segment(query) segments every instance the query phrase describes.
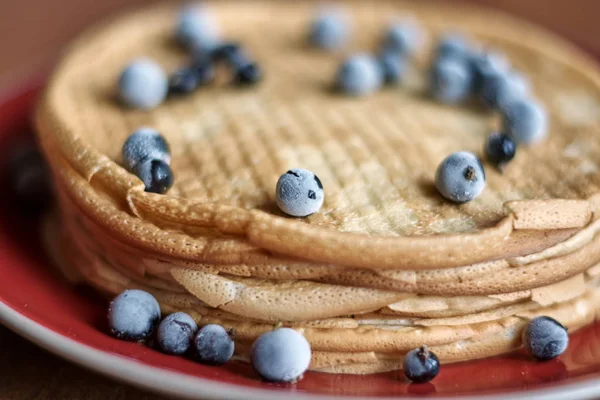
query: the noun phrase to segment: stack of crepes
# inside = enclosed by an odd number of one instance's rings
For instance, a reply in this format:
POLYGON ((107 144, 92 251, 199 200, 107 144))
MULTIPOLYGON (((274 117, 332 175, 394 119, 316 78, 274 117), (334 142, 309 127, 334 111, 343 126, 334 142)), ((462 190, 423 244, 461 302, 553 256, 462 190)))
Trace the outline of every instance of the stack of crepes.
POLYGON ((392 2, 345 5, 355 30, 351 46, 336 54, 310 50, 304 43, 314 4, 228 2, 210 5, 225 39, 240 40, 265 71, 265 79, 255 87, 242 89, 229 86, 227 72, 220 74, 216 83, 189 96, 171 98, 151 112, 125 108, 116 98, 116 83, 120 70, 136 57, 150 56, 170 72, 187 61, 187 54, 173 43, 176 8, 160 7, 129 14, 93 29, 73 43, 52 78, 35 116, 40 140, 53 172, 60 206, 47 225, 48 244, 65 273, 74 280, 83 281, 112 296, 132 287, 152 292, 166 312, 188 311, 202 325, 214 322, 235 330, 237 356, 246 360, 249 343, 279 323, 299 330, 313 346, 312 370, 340 373, 371 373, 399 368, 404 352, 426 343, 444 363, 486 357, 518 349, 522 327, 535 315, 553 316, 572 331, 594 321, 600 302, 600 242, 598 214, 600 185, 600 73, 582 54, 552 35, 500 13, 442 4, 432 6, 392 2), (445 107, 426 97, 427 65, 436 36, 448 29, 460 29, 480 44, 507 53, 515 67, 530 76, 535 93, 550 112, 551 126, 547 141, 530 148, 520 148, 517 157, 502 174, 486 163, 487 187, 480 197, 465 205, 450 204, 438 195, 433 184, 435 168, 451 152, 465 150, 481 154, 486 134, 497 126, 497 116, 472 104, 445 107), (336 68, 347 53, 374 49, 389 16, 409 13, 423 24, 431 39, 416 58, 404 85, 361 98, 346 98, 329 90, 336 68), (140 180, 123 168, 120 151, 127 136, 142 125, 161 131, 171 146, 175 185, 166 195, 146 193, 140 180), (312 169, 324 183, 325 203, 321 211, 303 220, 284 216, 274 203, 275 184, 280 174, 293 167, 312 169))

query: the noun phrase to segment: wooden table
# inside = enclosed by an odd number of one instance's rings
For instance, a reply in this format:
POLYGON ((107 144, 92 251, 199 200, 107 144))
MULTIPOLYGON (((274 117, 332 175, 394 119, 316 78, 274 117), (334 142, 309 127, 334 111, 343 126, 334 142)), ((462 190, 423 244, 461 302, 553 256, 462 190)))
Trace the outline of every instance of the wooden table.
MULTIPOLYGON (((131 8, 150 1, 136 0, 0 0, 0 47, 3 55, 0 59, 0 93, 6 88, 17 84, 32 74, 49 69, 63 45, 91 22, 124 8, 131 8)), ((90 400, 121 399, 134 400, 162 398, 97 375, 60 359, 40 349, 4 328, 0 327, 0 400, 86 399, 90 400)), ((580 46, 596 55, 600 55, 600 25, 596 22, 600 11, 600 0, 472 0, 472 2, 496 7, 537 22, 569 38, 580 46)))

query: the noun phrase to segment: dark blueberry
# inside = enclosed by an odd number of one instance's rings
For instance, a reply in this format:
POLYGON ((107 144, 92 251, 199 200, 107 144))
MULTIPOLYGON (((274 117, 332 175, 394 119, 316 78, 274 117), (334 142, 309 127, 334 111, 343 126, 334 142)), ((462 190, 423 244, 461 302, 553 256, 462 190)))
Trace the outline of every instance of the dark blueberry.
POLYGON ((210 82, 214 79, 215 75, 215 70, 213 64, 208 60, 196 60, 192 66, 192 67, 195 72, 199 82, 199 85, 204 85, 210 82))
POLYGON ((404 57, 395 52, 385 51, 379 56, 378 60, 382 70, 383 74, 384 81, 389 84, 394 84, 399 82, 402 80, 406 70, 407 65, 404 57))
POLYGON ((546 361, 557 357, 565 351, 568 345, 569 340, 567 328, 553 318, 546 316, 540 316, 531 320, 523 332, 522 340, 525 347, 535 358, 541 361, 546 361))
POLYGON ((240 45, 236 43, 224 43, 214 48, 211 53, 211 57, 213 61, 218 62, 231 62, 237 58, 243 55, 240 45))
POLYGON ((53 196, 52 191, 51 178, 48 167, 41 154, 33 143, 22 143, 10 149, 11 153, 8 159, 8 177, 9 188, 12 194, 16 206, 28 214, 37 215, 47 210, 52 203, 53 196))
POLYGON ((168 164, 160 160, 152 160, 150 169, 151 175, 151 181, 149 185, 146 185, 145 191, 154 193, 163 194, 167 192, 172 186, 174 182, 173 172, 168 164))
POLYGON ((485 154, 489 162, 501 169, 509 162, 513 159, 516 153, 517 146, 514 140, 507 135, 502 133, 491 133, 488 137, 485 144, 485 154))
POLYGON ((199 75, 196 73, 195 69, 187 67, 178 70, 171 75, 169 79, 169 92, 172 94, 184 94, 191 93, 199 87, 200 83, 199 75))
POLYGON ((155 298, 149 293, 139 290, 126 290, 114 299, 110 304, 108 312, 109 327, 112 334, 117 338, 130 341, 142 341, 149 337, 158 323, 161 315, 159 305, 155 298))
POLYGON ((193 339, 198 329, 197 325, 191 316, 183 312, 177 312, 166 317, 160 324, 157 331, 157 342, 160 349, 165 353, 179 355, 183 354, 190 348, 193 339))
POLYGON ((235 83, 243 85, 247 85, 254 84, 260 81, 262 77, 262 73, 260 67, 255 63, 248 63, 248 64, 241 66, 236 70, 234 80, 235 83))
POLYGON ((440 363, 438 357, 432 352, 428 350, 426 346, 422 346, 408 352, 405 356, 403 362, 403 370, 407 378, 416 383, 421 383, 430 381, 438 375, 440 368, 440 363))
POLYGON ((196 356, 201 363, 212 365, 222 365, 228 362, 233 355, 235 346, 230 334, 221 326, 214 324, 209 324, 200 329, 194 339, 194 345, 196 356))
POLYGON ((134 172, 138 164, 146 160, 158 159, 170 164, 170 149, 168 143, 160 133, 153 129, 148 127, 142 127, 130 135, 125 142, 122 148, 122 156, 124 165, 129 171, 134 172))

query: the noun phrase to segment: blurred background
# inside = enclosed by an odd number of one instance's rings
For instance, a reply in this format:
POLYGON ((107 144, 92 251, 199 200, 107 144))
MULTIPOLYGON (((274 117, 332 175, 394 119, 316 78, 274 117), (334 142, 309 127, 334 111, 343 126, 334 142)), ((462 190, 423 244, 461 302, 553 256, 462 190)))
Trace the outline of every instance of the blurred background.
MULTIPOLYGON (((48 69, 59 53, 61 46, 94 21, 123 9, 154 3, 148 0, 0 0, 0 48, 2 52, 0 59, 0 91, 12 83, 15 84, 33 73, 48 69)), ((461 1, 501 9, 542 25, 566 37, 592 54, 600 56, 600 25, 597 20, 600 13, 600 0, 434 0, 441 2, 461 1)), ((433 1, 431 0, 413 0, 417 1, 433 1)))
MULTIPOLYGON (((25 81, 33 75, 40 76, 49 71, 64 45, 91 23, 121 10, 133 8, 153 2, 146 0, 0 0, 0 93, 25 81)), ((0 326, 0 400, 25 399, 156 399, 160 398, 91 373, 49 354, 0 326)), ((600 13, 600 0, 435 0, 441 2, 458 1, 496 8, 539 24, 567 38, 595 57, 600 57, 600 25, 597 20, 600 13)))

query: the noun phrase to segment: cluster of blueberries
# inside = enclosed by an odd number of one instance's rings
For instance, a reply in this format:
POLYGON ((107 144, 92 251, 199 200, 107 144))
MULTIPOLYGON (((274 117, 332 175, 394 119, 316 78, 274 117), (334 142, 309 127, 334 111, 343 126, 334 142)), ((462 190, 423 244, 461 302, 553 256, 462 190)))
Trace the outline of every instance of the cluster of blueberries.
POLYGON ((252 60, 239 44, 222 42, 218 38, 213 22, 206 9, 200 6, 187 6, 180 12, 175 35, 176 40, 189 51, 192 59, 191 63, 177 70, 168 76, 159 64, 148 58, 136 59, 123 69, 119 77, 118 86, 121 99, 128 106, 141 109, 151 109, 162 103, 168 95, 174 95, 191 93, 198 88, 211 82, 215 75, 215 65, 223 63, 228 67, 233 77, 234 84, 243 85, 249 85, 259 82, 262 76, 262 72, 258 64, 252 60))
MULTIPOLYGON (((154 338, 154 343, 159 350, 169 355, 188 355, 206 365, 224 365, 233 357, 235 346, 233 339, 235 331, 226 329, 219 325, 213 324, 206 325, 199 329, 193 318, 184 312, 177 312, 169 315, 161 321, 161 312, 159 304, 153 296, 145 291, 132 289, 124 291, 111 302, 108 311, 109 328, 112 335, 122 340, 144 342, 154 338)), ((309 366, 311 358, 311 348, 304 336, 291 328, 275 327, 275 329, 259 336, 254 342, 251 348, 251 363, 258 374, 266 380, 274 382, 294 382, 300 379, 309 366)))
MULTIPOLYGON (((511 67, 509 61, 502 53, 476 50, 463 35, 456 33, 442 34, 434 52, 432 65, 429 74, 429 89, 431 97, 444 104, 458 104, 476 96, 485 107, 500 113, 503 123, 503 132, 494 132, 488 136, 484 148, 487 160, 501 171, 514 158, 518 144, 532 145, 546 137, 548 120, 546 110, 536 101, 529 97, 531 86, 527 78, 511 67)), ((363 53, 354 55, 343 61, 336 74, 336 87, 344 94, 357 96, 369 94, 380 88, 383 83, 393 84, 401 82, 405 75, 409 61, 425 42, 425 34, 415 19, 397 20, 389 26, 382 36, 378 57, 363 53)), ((477 156, 469 152, 458 152, 450 155, 441 163, 436 173, 436 186, 441 195, 452 202, 461 203, 472 200, 482 192, 486 182, 485 171, 477 156)), ((309 40, 314 46, 326 50, 338 49, 348 42, 350 29, 347 16, 338 9, 324 9, 316 16, 310 27, 309 40)))
MULTIPOLYGON (((162 352, 172 355, 188 355, 204 364, 213 365, 224 365, 233 357, 235 346, 233 329, 228 331, 220 325, 208 324, 199 329, 193 318, 184 312, 177 312, 169 315, 161 321, 161 313, 159 303, 152 295, 144 291, 134 289, 123 292, 110 303, 108 314, 109 327, 113 336, 123 340, 143 342, 153 338, 156 346, 162 352)), ((311 348, 305 337, 294 329, 281 327, 279 323, 274 329, 259 336, 251 346, 251 363, 256 372, 266 380, 274 382, 295 382, 301 378, 311 363, 311 348)), ((557 321, 547 316, 541 316, 531 320, 523 331, 523 344, 530 354, 539 360, 550 360, 560 355, 566 350, 568 343, 567 329, 557 321)), ((413 382, 420 383, 430 381, 438 375, 440 368, 439 358, 424 345, 408 352, 403 359, 403 369, 405 376, 413 382)))

